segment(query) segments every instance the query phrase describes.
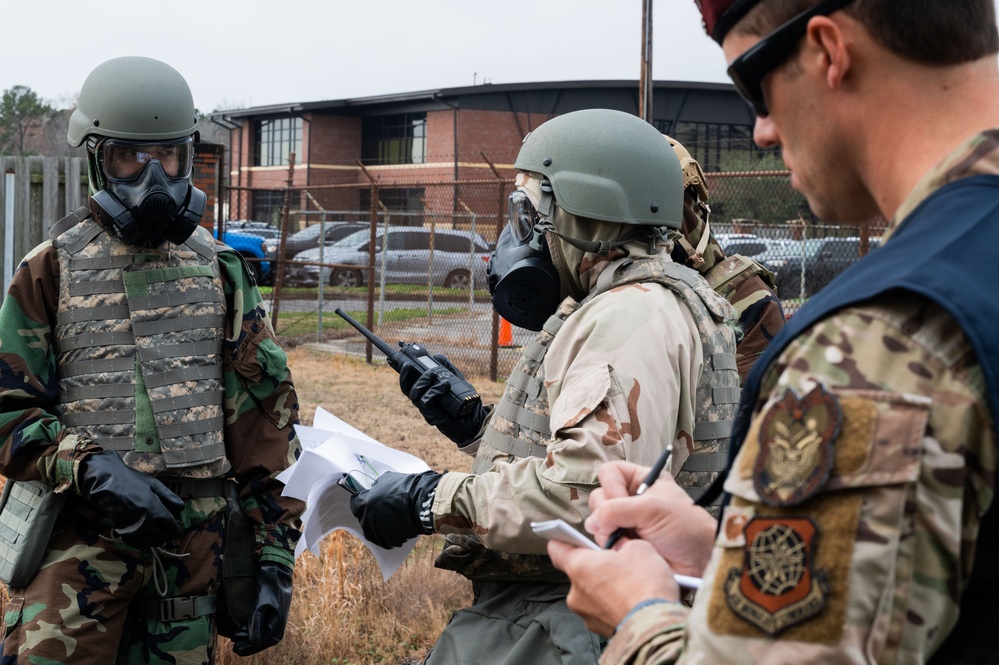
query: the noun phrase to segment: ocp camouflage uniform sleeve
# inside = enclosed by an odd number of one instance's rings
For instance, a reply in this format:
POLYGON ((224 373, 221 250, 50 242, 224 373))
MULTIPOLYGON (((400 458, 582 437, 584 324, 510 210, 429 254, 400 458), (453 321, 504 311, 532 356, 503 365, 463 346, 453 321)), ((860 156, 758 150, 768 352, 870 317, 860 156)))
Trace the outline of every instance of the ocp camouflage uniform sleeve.
POLYGON ((292 566, 294 561, 293 552, 299 536, 299 517, 305 505, 300 501, 280 495, 284 485, 275 477, 298 458, 301 448, 293 426, 298 423, 298 400, 284 350, 277 339, 259 293, 241 259, 233 251, 223 251, 219 254, 229 315, 224 357, 225 407, 225 438, 227 454, 239 485, 241 502, 250 519, 258 524, 258 543, 261 547, 261 560, 273 560, 292 566))
POLYGON ((58 401, 59 389, 54 350, 50 347, 58 300, 58 260, 51 243, 46 242, 32 250, 18 266, 0 309, 0 441, 0 475, 17 480, 38 480, 64 491, 72 484, 81 459, 98 448, 88 441, 81 442, 76 435, 68 435, 55 414, 54 408, 58 401))
POLYGON ((649 465, 668 444, 692 431, 694 394, 701 367, 701 344, 691 313, 664 287, 651 284, 633 284, 598 295, 570 316, 554 339, 544 361, 545 381, 549 396, 552 435, 545 458, 529 458, 496 463, 490 471, 476 476, 452 472, 445 474, 438 487, 433 509, 437 531, 445 533, 475 533, 488 548, 511 553, 545 553, 545 541, 532 533, 529 522, 560 517, 579 529, 588 513, 588 494, 598 485, 597 470, 608 460, 627 460, 649 465))
MULTIPOLYGON (((993 500, 997 451, 986 400, 984 379, 972 349, 950 316, 917 296, 894 295, 891 303, 875 301, 828 317, 790 345, 767 375, 757 413, 725 487, 734 497, 725 515, 702 588, 690 614, 683 662, 776 663, 827 662, 924 663, 944 641, 957 619, 961 594, 971 569, 980 516, 993 500), (841 428, 833 446, 825 480, 813 474, 788 485, 790 495, 775 494, 777 465, 771 465, 772 423, 782 423, 798 404, 821 403, 842 412, 841 428), (747 561, 764 561, 768 544, 751 534, 778 534, 795 541, 801 564, 773 571, 789 588, 765 598, 747 561)), ((601 663, 667 663, 676 661, 676 645, 666 638, 676 630, 666 624, 651 633, 636 614, 613 639, 601 663)))

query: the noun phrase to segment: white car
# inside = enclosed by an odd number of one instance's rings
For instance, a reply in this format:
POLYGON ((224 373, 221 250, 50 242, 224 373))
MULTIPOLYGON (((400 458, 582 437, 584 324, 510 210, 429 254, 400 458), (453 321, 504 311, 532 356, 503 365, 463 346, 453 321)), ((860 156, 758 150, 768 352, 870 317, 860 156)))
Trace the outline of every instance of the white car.
MULTIPOLYGON (((428 284, 428 278, 435 285, 459 289, 486 288, 486 267, 492 248, 480 235, 461 230, 443 229, 433 230, 421 227, 389 227, 384 256, 382 250, 384 229, 379 228, 376 234, 375 262, 375 279, 380 281, 383 264, 386 284, 428 284)), ((332 244, 295 254, 294 261, 309 265, 293 265, 289 269, 286 283, 291 286, 315 286, 320 283, 346 287, 362 286, 366 280, 370 246, 370 228, 354 233, 332 244)))

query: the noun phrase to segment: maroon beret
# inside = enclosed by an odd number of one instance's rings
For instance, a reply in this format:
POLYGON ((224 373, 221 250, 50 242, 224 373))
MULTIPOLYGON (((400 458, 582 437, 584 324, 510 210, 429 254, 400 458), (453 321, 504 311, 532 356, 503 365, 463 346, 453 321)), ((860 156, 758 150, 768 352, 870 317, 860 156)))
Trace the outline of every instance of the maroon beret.
POLYGON ((706 32, 720 45, 729 31, 751 9, 762 0, 694 0, 701 12, 706 32))

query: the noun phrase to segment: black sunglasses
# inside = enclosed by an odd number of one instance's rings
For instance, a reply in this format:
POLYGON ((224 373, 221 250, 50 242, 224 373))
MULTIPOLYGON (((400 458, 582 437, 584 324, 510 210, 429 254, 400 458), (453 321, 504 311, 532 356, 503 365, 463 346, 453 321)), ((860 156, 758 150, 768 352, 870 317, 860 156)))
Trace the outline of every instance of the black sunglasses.
POLYGON ((750 105, 758 117, 766 117, 769 113, 762 87, 763 79, 786 59, 806 30, 809 20, 817 15, 827 16, 853 1, 851 0, 822 0, 807 10, 795 16, 764 37, 755 45, 733 61, 727 70, 739 93, 750 105))

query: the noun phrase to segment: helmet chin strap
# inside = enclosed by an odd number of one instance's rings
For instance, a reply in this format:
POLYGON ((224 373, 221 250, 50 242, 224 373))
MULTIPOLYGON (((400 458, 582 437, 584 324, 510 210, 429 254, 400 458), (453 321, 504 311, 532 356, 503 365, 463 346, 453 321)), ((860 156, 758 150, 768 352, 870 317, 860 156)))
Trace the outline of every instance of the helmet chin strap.
POLYGON ((704 265, 705 261, 703 257, 704 252, 707 248, 710 237, 709 219, 710 213, 710 208, 706 202, 702 200, 698 200, 696 204, 703 212, 704 228, 698 242, 696 248, 691 245, 685 236, 678 232, 671 233, 672 239, 683 248, 687 255, 689 266, 693 269, 698 270, 704 265))

